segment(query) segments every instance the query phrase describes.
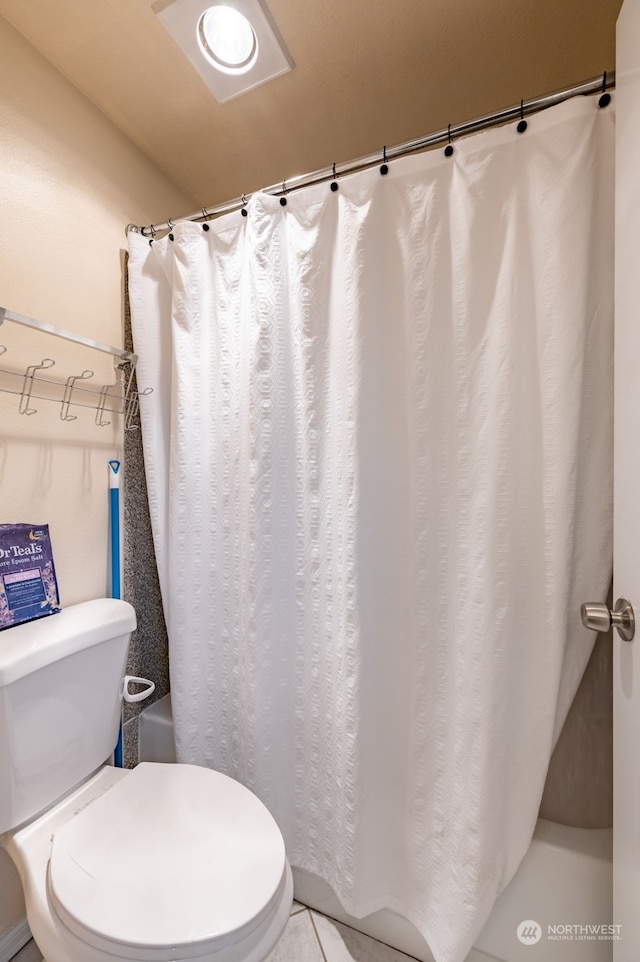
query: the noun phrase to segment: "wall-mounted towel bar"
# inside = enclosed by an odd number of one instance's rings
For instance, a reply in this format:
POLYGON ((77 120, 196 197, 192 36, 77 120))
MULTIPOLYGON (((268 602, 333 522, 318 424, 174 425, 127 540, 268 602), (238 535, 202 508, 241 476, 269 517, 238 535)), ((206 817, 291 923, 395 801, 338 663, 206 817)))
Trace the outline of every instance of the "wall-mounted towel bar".
MULTIPOLYGON (((76 420, 77 416, 69 411, 71 407, 87 408, 95 411, 95 423, 99 426, 108 426, 112 421, 105 415, 110 414, 123 415, 125 430, 137 430, 137 416, 139 412, 139 398, 152 392, 151 387, 141 392, 135 388, 134 375, 138 355, 56 327, 52 325, 0 307, 0 325, 8 321, 70 341, 88 348, 112 355, 114 359, 115 380, 111 383, 91 387, 88 383, 95 373, 87 368, 80 373, 56 380, 40 373, 52 369, 56 362, 49 356, 22 369, 0 366, 0 392, 19 396, 18 412, 23 415, 34 415, 38 409, 32 403, 36 400, 52 401, 60 404, 60 419, 66 422, 76 420)), ((0 343, 0 356, 9 353, 6 345, 0 343)))

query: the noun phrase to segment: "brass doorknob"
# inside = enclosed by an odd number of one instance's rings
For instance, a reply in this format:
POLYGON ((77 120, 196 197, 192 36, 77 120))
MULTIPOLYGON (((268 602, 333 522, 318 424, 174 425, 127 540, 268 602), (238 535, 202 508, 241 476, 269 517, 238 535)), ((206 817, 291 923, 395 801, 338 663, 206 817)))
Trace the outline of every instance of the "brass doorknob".
POLYGON ((586 603, 581 606, 581 616, 582 622, 585 627, 598 632, 607 632, 611 626, 616 628, 621 638, 626 641, 631 641, 635 633, 635 617, 633 607, 627 599, 621 598, 616 601, 614 609, 610 610, 606 604, 598 603, 586 603))

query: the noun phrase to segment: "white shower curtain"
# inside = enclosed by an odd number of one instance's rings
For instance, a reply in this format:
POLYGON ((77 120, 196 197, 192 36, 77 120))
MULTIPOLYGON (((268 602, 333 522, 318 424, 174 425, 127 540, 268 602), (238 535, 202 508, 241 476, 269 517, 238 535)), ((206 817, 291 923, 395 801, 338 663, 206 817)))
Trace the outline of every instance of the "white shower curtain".
POLYGON ((595 640, 580 624, 580 602, 605 597, 611 569, 612 267, 613 110, 581 98, 533 117, 522 136, 511 125, 462 140, 449 160, 441 150, 392 162, 385 178, 376 169, 341 179, 336 193, 325 184, 288 195, 286 207, 268 195, 252 196, 246 218, 235 212, 209 224, 177 223, 173 241, 130 236, 130 294, 140 386, 155 389, 142 403, 145 456, 155 544, 168 631, 178 758, 224 771, 252 788, 270 808, 284 833, 291 862, 329 881, 347 911, 359 917, 386 906, 415 922, 439 962, 461 962, 528 847, 552 749, 595 640))

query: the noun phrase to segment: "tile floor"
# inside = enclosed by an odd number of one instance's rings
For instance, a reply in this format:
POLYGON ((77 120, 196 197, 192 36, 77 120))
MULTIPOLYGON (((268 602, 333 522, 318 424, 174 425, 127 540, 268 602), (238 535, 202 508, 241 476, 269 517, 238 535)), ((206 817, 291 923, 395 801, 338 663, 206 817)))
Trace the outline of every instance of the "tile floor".
MULTIPOLYGON (((340 923, 294 902, 289 922, 280 941, 266 962, 412 962, 410 957, 340 923)), ((42 956, 32 940, 14 958, 11 962, 42 962, 42 956)))
POLYGON ((11 962, 42 962, 42 956, 34 941, 32 940, 24 946, 11 962))

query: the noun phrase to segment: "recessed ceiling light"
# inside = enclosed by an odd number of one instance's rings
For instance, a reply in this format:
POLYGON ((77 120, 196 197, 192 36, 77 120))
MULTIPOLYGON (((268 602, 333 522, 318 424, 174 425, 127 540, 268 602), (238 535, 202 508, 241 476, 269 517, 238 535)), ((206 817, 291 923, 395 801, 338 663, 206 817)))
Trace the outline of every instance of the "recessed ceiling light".
POLYGON ((171 35, 191 61, 221 104, 290 70, 294 64, 262 0, 163 0, 157 0, 151 7, 171 35))

